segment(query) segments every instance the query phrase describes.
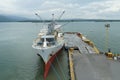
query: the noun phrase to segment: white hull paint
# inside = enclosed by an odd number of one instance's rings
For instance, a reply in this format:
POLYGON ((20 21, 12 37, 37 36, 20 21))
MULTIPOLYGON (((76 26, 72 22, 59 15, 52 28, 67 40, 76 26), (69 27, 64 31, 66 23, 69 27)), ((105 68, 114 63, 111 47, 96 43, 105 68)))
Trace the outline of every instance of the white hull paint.
POLYGON ((45 63, 47 63, 51 57, 59 51, 63 46, 64 45, 63 42, 61 43, 56 45, 48 48, 42 48, 42 49, 38 47, 39 48, 32 46, 32 47, 36 49, 38 49, 36 50, 40 53, 37 53, 41 56, 45 63))

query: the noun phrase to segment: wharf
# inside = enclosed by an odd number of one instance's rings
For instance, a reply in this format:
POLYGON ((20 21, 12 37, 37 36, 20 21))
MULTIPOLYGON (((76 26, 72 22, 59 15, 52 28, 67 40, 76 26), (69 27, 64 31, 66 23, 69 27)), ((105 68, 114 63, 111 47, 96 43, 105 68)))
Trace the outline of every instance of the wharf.
MULTIPOLYGON (((85 53, 84 54, 95 54, 96 53, 92 46, 87 44, 87 43, 85 43, 82 38, 79 37, 77 34, 77 33, 66 33, 64 34, 64 39, 65 39, 65 48, 69 49, 69 48, 78 48, 79 51, 80 51, 81 54, 85 53)), ((87 41, 88 39, 86 39, 87 41)), ((84 38, 85 38, 85 37, 84 38)), ((85 40, 85 39, 84 39, 85 40)))
POLYGON ((86 39, 82 39, 83 36, 78 36, 77 34, 79 33, 66 33, 64 34, 65 44, 65 48, 68 49, 69 56, 70 58, 69 57, 70 65, 70 70, 71 70, 73 71, 70 71, 71 79, 72 80, 113 80, 112 77, 113 79, 112 75, 113 76, 111 72, 111 66, 110 66, 111 64, 109 60, 102 54, 98 54, 98 49, 97 51, 95 47, 92 43, 92 45, 90 45, 84 41, 88 40, 86 39), (78 50, 73 50, 76 49, 78 50))
POLYGON ((86 54, 78 55, 81 54, 77 51, 73 51, 73 55, 74 69, 75 74, 76 78, 76 80, 113 80, 111 76, 112 75, 110 69, 109 63, 104 55, 94 54, 86 54))

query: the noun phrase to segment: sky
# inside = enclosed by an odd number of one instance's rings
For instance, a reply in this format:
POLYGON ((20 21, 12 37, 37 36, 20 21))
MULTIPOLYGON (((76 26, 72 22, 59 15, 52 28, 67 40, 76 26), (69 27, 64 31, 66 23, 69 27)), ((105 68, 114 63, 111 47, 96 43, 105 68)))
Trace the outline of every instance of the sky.
POLYGON ((11 15, 20 16, 30 18, 36 18, 35 13, 38 13, 42 18, 46 19, 50 19, 52 17, 51 14, 55 13, 55 18, 58 18, 62 12, 63 11, 65 11, 65 13, 62 18, 67 19, 75 18, 80 19, 120 19, 120 0, 0 0, 0 14, 11 15))

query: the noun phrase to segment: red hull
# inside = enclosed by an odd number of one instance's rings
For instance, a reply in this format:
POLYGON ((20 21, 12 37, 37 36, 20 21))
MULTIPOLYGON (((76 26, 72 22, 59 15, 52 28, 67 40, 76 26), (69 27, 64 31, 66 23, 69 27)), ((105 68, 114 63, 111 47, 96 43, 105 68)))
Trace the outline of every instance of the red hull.
POLYGON ((45 80, 48 74, 51 64, 54 60, 56 56, 60 53, 63 47, 53 55, 45 65, 44 76, 44 80, 45 80))

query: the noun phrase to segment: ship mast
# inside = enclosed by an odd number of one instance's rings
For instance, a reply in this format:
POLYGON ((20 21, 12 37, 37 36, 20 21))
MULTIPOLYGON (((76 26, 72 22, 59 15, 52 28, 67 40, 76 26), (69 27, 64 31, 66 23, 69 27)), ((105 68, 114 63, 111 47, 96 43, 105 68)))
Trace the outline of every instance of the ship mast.
MULTIPOLYGON (((49 25, 48 23, 48 34, 52 34, 55 30, 55 27, 58 26, 55 19, 54 14, 52 14, 52 21, 49 25)), ((60 16, 59 16, 58 20, 60 20, 60 19, 63 15, 65 12, 64 10, 60 16)), ((61 27, 61 26, 60 25, 60 27, 61 27)))
POLYGON ((59 17, 58 19, 59 21, 65 12, 64 10, 60 16, 59 17))

